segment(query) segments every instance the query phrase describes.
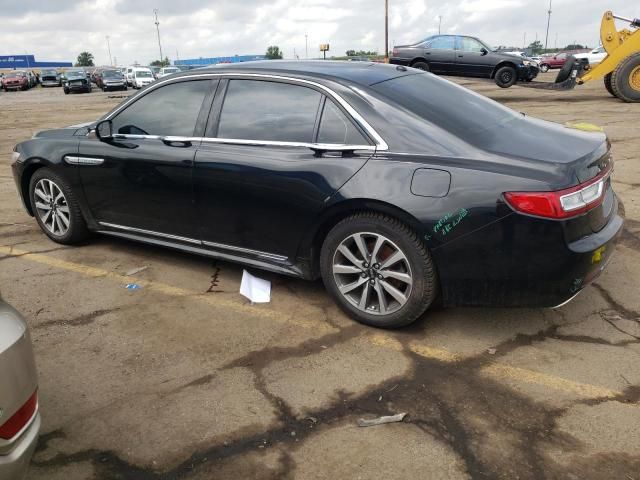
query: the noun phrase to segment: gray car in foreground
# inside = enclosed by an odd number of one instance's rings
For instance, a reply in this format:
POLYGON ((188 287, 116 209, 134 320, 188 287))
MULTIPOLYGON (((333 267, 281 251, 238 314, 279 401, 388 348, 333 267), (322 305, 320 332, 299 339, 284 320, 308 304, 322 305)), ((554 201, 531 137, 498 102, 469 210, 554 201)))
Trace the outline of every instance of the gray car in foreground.
POLYGON ((20 315, 0 298, 0 480, 20 480, 24 477, 35 449, 41 424, 38 405, 37 388, 37 375, 31 342, 26 323, 20 315))

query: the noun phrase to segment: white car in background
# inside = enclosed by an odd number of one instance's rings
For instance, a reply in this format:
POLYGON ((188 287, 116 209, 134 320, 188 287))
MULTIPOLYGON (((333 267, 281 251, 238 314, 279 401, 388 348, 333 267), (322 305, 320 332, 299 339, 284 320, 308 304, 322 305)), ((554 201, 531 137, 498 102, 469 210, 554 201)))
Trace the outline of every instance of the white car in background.
POLYGON ((180 69, 176 67, 165 67, 160 70, 160 71, 157 76, 158 79, 172 74, 180 72, 180 69))
POLYGON ((144 87, 150 84, 155 80, 151 69, 144 67, 134 67, 131 76, 132 80, 131 82, 134 89, 139 89, 144 87))
POLYGON ((133 70, 137 67, 133 66, 128 66, 123 73, 124 73, 125 78, 126 82, 127 85, 133 87, 133 70))
POLYGON ((590 65, 599 64, 607 55, 607 53, 603 46, 600 46, 587 53, 583 53, 575 54, 574 57, 578 59, 584 59, 584 58, 588 59, 590 65))

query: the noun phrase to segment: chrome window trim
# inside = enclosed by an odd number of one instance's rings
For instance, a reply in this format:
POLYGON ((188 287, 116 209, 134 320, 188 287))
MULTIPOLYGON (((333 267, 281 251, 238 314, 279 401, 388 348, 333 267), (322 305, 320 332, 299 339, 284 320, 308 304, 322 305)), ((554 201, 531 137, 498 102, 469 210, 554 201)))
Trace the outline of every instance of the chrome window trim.
POLYGON ((103 164, 105 160, 101 158, 82 157, 78 156, 73 156, 65 155, 64 158, 65 163, 72 165, 98 166, 103 164))
MULTIPOLYGON (((329 88, 319 83, 309 80, 282 75, 263 74, 253 73, 221 73, 211 73, 192 75, 186 75, 165 80, 158 80, 152 84, 145 92, 143 96, 166 84, 177 80, 205 78, 227 78, 231 77, 252 78, 271 80, 281 80, 289 82, 312 86, 321 90, 328 96, 338 102, 356 122, 375 142, 376 146, 367 145, 368 149, 384 151, 388 149, 388 145, 384 140, 368 122, 345 100, 338 94, 329 88)), ((104 118, 104 120, 111 119, 132 103, 138 100, 138 95, 126 101, 104 118)), ((213 138, 205 137, 202 141, 224 141, 219 143, 230 143, 231 140, 235 143, 240 144, 238 140, 213 138)), ((250 144, 265 145, 267 141, 255 140, 241 140, 250 144)), ((275 145, 296 146, 296 142, 274 142, 275 145)), ((306 146, 315 144, 303 144, 306 146)))
POLYGON ((253 255, 260 257, 282 262, 287 260, 286 256, 234 246, 212 242, 202 241, 195 239, 158 232, 132 227, 105 222, 98 222, 101 226, 125 231, 174 240, 197 245, 206 246, 213 248, 239 252, 253 255))

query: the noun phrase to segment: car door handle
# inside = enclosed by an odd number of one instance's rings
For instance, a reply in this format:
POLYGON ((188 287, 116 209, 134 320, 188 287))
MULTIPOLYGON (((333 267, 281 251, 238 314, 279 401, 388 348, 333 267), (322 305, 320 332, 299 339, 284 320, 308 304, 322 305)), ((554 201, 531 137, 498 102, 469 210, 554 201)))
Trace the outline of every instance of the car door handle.
POLYGON ((165 145, 173 147, 183 148, 192 147, 192 139, 187 137, 179 137, 167 136, 165 137, 161 137, 161 140, 165 145))
POLYGON ((462 58, 465 56, 463 55, 458 55, 458 58, 462 58))

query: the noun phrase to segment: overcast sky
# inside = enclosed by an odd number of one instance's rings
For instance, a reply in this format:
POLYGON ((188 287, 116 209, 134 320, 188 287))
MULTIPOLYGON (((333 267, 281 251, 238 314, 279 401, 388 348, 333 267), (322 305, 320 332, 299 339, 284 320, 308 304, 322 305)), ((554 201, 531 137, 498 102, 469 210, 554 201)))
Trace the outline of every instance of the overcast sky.
MULTIPOLYGON (((384 0, 133 0, 0 0, 0 55, 34 53, 37 60, 74 61, 81 50, 93 52, 97 65, 109 63, 106 36, 110 36, 112 55, 121 66, 134 62, 147 63, 159 57, 153 10, 158 9, 163 53, 173 60, 191 58, 264 53, 269 45, 279 45, 286 58, 293 58, 294 50, 300 58, 305 58, 305 32, 308 36, 309 58, 318 57, 319 43, 331 43, 330 54, 343 55, 347 49, 384 51, 384 0)), ((548 0, 451 0, 447 1, 405 0, 390 0, 390 45, 409 43, 438 32, 438 17, 442 15, 442 32, 475 35, 492 45, 522 46, 525 32, 527 45, 537 37, 544 43, 548 0)), ((628 0, 553 0, 549 46, 563 46, 574 41, 592 46, 598 43, 600 18, 606 9, 627 17, 640 17, 640 2, 628 0)))

